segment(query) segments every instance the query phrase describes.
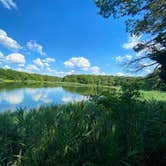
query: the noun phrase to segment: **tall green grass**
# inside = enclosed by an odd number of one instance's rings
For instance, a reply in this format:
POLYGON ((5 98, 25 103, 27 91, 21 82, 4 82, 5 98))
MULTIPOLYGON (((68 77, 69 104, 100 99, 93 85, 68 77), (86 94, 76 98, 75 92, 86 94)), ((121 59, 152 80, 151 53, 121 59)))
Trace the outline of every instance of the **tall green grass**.
POLYGON ((0 165, 4 166, 9 165, 13 165, 22 166, 20 165, 30 166, 111 166, 164 166, 166 162, 165 156, 166 152, 166 102, 151 100, 137 100, 137 92, 132 92, 130 97, 130 91, 126 92, 121 94, 116 93, 97 96, 93 97, 91 100, 84 102, 72 103, 65 105, 53 105, 49 107, 42 107, 38 109, 33 109, 29 111, 20 109, 15 112, 5 112, 0 114, 0 165))
POLYGON ((142 95, 143 93, 144 98, 148 100, 152 100, 153 98, 153 100, 164 101, 166 102, 166 92, 156 91, 141 91, 142 95))

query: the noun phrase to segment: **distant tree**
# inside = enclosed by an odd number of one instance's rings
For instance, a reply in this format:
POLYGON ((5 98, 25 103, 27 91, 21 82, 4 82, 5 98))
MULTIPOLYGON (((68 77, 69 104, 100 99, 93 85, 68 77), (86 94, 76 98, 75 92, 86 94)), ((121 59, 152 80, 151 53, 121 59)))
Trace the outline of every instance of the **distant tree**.
POLYGON ((143 42, 138 43, 133 49, 137 52, 144 52, 144 56, 142 56, 130 62, 132 63, 129 64, 137 63, 137 69, 140 70, 146 67, 153 66, 155 66, 155 73, 157 73, 164 81, 166 84, 166 0, 95 0, 96 5, 100 8, 99 14, 106 18, 111 17, 111 16, 116 19, 118 18, 127 16, 126 25, 126 29, 131 35, 135 35, 138 36, 142 34, 150 35, 149 41, 143 42), (139 61, 147 59, 153 60, 151 62, 151 63, 140 65, 139 61))

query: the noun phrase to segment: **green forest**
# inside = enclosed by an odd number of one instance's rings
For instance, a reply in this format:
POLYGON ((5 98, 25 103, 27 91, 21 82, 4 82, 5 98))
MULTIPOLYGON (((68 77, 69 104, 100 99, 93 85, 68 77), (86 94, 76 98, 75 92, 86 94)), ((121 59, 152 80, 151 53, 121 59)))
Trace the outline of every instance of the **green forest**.
POLYGON ((8 69, 4 69, 0 68, 0 79, 1 83, 10 82, 18 82, 26 84, 27 83, 37 82, 40 83, 64 83, 62 82, 69 83, 75 83, 98 86, 102 86, 117 87, 126 85, 126 83, 135 85, 138 89, 145 90, 157 90, 164 91, 166 90, 166 86, 164 82, 158 77, 153 77, 150 75, 145 76, 147 77, 136 77, 118 76, 98 75, 84 75, 86 74, 78 75, 68 75, 62 78, 60 77, 44 75, 36 74, 32 74, 24 72, 19 72, 14 70, 8 69))
POLYGON ((55 82, 61 81, 61 78, 45 75, 36 74, 32 74, 25 72, 19 72, 14 70, 8 69, 6 69, 0 68, 0 81, 3 82, 22 82, 24 83, 29 82, 33 82, 33 81, 37 82, 41 82, 45 81, 47 82, 51 81, 49 82, 53 82, 57 81, 55 82))

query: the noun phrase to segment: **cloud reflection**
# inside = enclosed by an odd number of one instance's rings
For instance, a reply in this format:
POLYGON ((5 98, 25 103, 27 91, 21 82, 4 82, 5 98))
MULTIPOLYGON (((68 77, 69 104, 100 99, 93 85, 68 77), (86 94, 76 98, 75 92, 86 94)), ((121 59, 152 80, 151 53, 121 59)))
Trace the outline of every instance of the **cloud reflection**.
POLYGON ((77 101, 87 100, 87 97, 83 96, 64 96, 63 98, 62 96, 62 101, 63 103, 67 103, 77 101))
POLYGON ((24 98, 24 95, 22 91, 12 91, 8 92, 4 92, 4 96, 3 94, 2 99, 9 103, 9 104, 16 105, 21 104, 24 98))
POLYGON ((16 108, 20 107, 24 107, 29 109, 32 108, 37 108, 44 104, 59 104, 71 102, 76 101, 86 100, 88 98, 75 93, 71 93, 67 91, 66 91, 61 87, 56 87, 54 88, 24 88, 12 90, 0 90, 0 111, 11 110, 16 110, 16 108))
POLYGON ((46 89, 34 89, 28 88, 30 89, 26 89, 26 93, 30 95, 32 100, 36 102, 42 101, 44 103, 51 103, 52 101, 52 100, 48 98, 49 91, 46 89))

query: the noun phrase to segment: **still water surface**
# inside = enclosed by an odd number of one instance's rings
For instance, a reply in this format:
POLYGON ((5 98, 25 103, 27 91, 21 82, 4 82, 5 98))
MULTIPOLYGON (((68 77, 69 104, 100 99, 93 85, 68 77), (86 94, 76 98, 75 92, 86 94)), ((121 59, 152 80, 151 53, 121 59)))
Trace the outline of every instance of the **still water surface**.
POLYGON ((28 109, 33 108, 37 108, 41 106, 41 105, 54 104, 61 104, 69 102, 76 101, 86 100, 88 98, 84 95, 78 94, 77 92, 73 91, 69 91, 65 89, 62 87, 42 87, 36 88, 26 87, 18 88, 19 87, 10 89, 6 88, 0 89, 0 112, 2 112, 8 110, 15 110, 18 108, 26 108, 28 109))

